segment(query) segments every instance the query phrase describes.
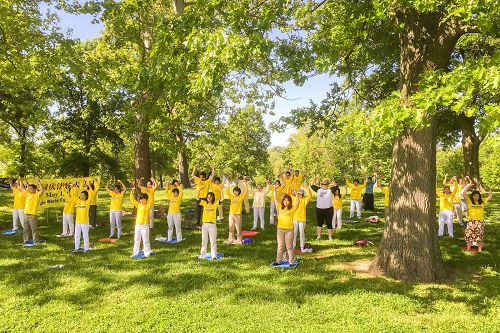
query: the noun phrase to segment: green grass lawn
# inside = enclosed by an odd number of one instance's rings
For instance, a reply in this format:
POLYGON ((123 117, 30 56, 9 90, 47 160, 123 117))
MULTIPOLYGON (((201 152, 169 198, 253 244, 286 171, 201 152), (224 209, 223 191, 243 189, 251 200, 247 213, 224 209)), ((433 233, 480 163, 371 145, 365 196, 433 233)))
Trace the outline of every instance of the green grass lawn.
MULTIPOLYGON (((411 284, 371 275, 357 269, 373 257, 382 234, 383 223, 376 225, 367 223, 347 224, 336 234, 333 243, 327 240, 315 241, 314 202, 309 205, 309 223, 307 227, 307 239, 315 248, 315 253, 302 255, 303 263, 295 270, 274 269, 269 266, 276 253, 275 228, 269 225, 253 244, 241 246, 222 244, 227 234, 227 219, 218 225, 218 249, 227 256, 218 262, 195 261, 200 249, 201 235, 199 230, 183 230, 186 241, 179 244, 166 244, 153 241, 156 235, 166 235, 166 219, 158 219, 151 235, 152 246, 158 255, 144 260, 131 260, 133 237, 133 221, 129 218, 124 219, 124 235, 117 245, 95 242, 109 233, 108 226, 91 230, 90 239, 96 244, 90 254, 70 254, 74 240, 56 238, 62 228, 54 211, 42 214, 40 234, 48 243, 31 248, 20 247, 21 234, 10 236, 0 235, 0 332, 213 332, 500 332, 500 283, 498 247, 500 243, 500 194, 496 193, 488 209, 484 252, 479 254, 463 253, 463 240, 446 238, 439 241, 450 279, 439 284, 411 284), (373 240, 375 246, 361 248, 353 246, 353 241, 363 238, 373 240), (63 269, 48 269, 49 265, 64 264, 63 269)), ((2 189, 0 193, 0 230, 11 229, 11 193, 2 189)), ((108 222, 107 208, 109 201, 105 193, 101 193, 99 211, 101 221, 108 222)), ((187 193, 183 209, 195 208, 191 190, 187 193)), ((252 215, 244 215, 244 230, 250 230, 252 215)), ((463 237, 463 229, 455 223, 455 238, 463 237)), ((165 194, 162 190, 157 196, 157 203, 165 203, 165 194)), ((382 194, 376 193, 376 204, 382 208, 382 194)), ((347 199, 344 205, 344 219, 348 216, 347 199)), ((131 210, 130 202, 126 199, 125 210, 131 210)))

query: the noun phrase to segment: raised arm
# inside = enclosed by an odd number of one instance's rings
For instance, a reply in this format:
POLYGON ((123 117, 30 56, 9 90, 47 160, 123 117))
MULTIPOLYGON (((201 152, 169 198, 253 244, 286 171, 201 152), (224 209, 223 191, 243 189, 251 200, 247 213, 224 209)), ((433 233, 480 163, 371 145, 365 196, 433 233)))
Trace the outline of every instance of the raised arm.
POLYGON ((278 208, 280 204, 278 199, 277 196, 277 189, 280 187, 277 185, 275 185, 273 191, 273 196, 276 208, 277 206, 278 208))
POLYGON ((122 189, 123 194, 125 194, 127 189, 126 187, 121 180, 118 179, 117 181, 120 185, 122 189))
POLYGON ((245 189, 242 195, 243 199, 244 197, 245 199, 248 194, 249 188, 248 180, 244 180, 245 188, 245 189))
POLYGON ((39 195, 43 195, 42 194, 45 190, 42 183, 41 183, 40 179, 37 178, 38 184, 38 191, 39 195))
POLYGON ((215 170, 214 166, 212 166, 211 173, 208 179, 211 181, 213 181, 213 179, 215 175, 215 170))
POLYGON ((296 200, 295 200, 293 208, 296 209, 297 209, 299 204, 300 200, 298 192, 296 192, 295 196, 296 200))
POLYGON ((488 192, 489 193, 487 199, 489 202, 491 200, 493 195, 491 187, 490 188, 488 192))
POLYGON ((158 188, 158 181, 157 183, 156 179, 152 178, 150 179, 152 183, 152 187, 154 191, 158 188))
POLYGON ((110 192, 110 187, 109 186, 110 180, 108 180, 107 184, 106 182, 106 187, 105 188, 106 192, 110 192))
POLYGON ((194 178, 198 177, 196 175, 196 167, 197 166, 193 167, 193 170, 191 176, 194 178))
POLYGON ((136 190, 135 186, 133 186, 130 195, 130 200, 135 207, 138 207, 138 202, 135 198, 135 190, 136 190))
POLYGON ((447 182, 447 178, 448 176, 446 173, 443 180, 443 186, 446 186, 447 182))

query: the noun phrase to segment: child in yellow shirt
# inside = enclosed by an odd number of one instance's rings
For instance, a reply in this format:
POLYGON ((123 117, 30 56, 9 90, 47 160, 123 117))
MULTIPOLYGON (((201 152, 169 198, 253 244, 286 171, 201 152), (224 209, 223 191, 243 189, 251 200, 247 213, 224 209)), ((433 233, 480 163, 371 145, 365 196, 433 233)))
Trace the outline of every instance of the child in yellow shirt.
POLYGON ((130 199, 136 209, 136 217, 134 235, 134 244, 133 253, 131 257, 133 258, 139 255, 141 241, 142 239, 144 257, 149 257, 153 252, 151 248, 149 237, 150 233, 149 214, 152 204, 147 193, 140 192, 138 196, 139 200, 135 200, 135 193, 136 189, 133 187, 130 195, 130 199))
POLYGON ((208 192, 206 198, 201 198, 200 204, 203 208, 202 219, 201 217, 202 225, 202 242, 200 254, 199 259, 207 259, 207 248, 208 240, 210 240, 211 252, 210 259, 217 259, 217 233, 216 218, 218 207, 221 203, 221 201, 216 201, 214 192, 208 192))
POLYGON ((336 229, 340 229, 342 226, 342 197, 340 189, 340 187, 335 187, 333 192, 332 201, 333 210, 332 227, 336 229))
POLYGON ((181 217, 181 206, 183 195, 183 187, 177 181, 173 181, 172 184, 167 187, 167 197, 169 201, 169 206, 167 216, 168 231, 167 232, 167 241, 172 241, 174 229, 175 227, 176 237, 176 242, 179 242, 183 240, 182 232, 181 217))
POLYGON ((119 180, 117 180, 117 184, 113 187, 113 191, 111 191, 109 185, 109 180, 106 186, 106 192, 111 196, 110 211, 109 215, 110 217, 110 234, 109 238, 113 238, 115 235, 115 230, 117 230, 117 238, 120 239, 122 232, 122 208, 123 198, 126 192, 126 188, 124 184, 119 180))

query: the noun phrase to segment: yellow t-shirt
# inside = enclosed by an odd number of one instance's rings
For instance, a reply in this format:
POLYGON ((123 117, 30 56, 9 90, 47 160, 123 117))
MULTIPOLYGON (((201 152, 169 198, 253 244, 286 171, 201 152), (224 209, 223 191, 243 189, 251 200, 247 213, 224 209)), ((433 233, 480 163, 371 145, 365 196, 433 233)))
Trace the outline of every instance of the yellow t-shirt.
POLYGON ((89 197, 86 201, 78 199, 77 198, 75 206, 76 212, 75 219, 75 223, 82 224, 89 224, 89 208, 91 204, 92 200, 91 200, 93 192, 94 191, 90 190, 88 191, 89 197))
POLYGON ((98 194, 100 186, 100 182, 95 181, 94 184, 94 188, 92 191, 92 195, 90 195, 90 189, 89 192, 89 197, 91 200, 90 206, 91 205, 97 205, 98 198, 98 194))
POLYGON ((296 210, 294 206, 291 210, 288 210, 288 208, 282 209, 280 204, 278 208, 278 222, 277 226, 278 228, 287 229, 293 229, 293 217, 296 210))
POLYGON ((215 196, 215 200, 218 201, 220 201, 222 197, 223 185, 224 184, 217 184, 213 182, 211 184, 211 189, 215 196))
POLYGON ((215 201, 215 203, 214 204, 210 204, 206 201, 205 200, 201 200, 199 205, 203 206, 202 223, 216 223, 217 210, 218 210, 219 205, 219 201, 215 201))
POLYGON ((473 220, 479 220, 483 221, 484 219, 484 206, 486 206, 488 202, 488 200, 486 199, 482 199, 483 203, 481 205, 477 204, 473 204, 470 198, 468 197, 467 196, 466 203, 467 201, 469 219, 472 221, 473 220))
POLYGON ((137 209, 136 216, 136 222, 134 223, 141 225, 145 225, 149 224, 149 214, 151 206, 151 202, 149 198, 146 205, 142 204, 134 198, 134 191, 132 191, 130 195, 130 199, 133 204, 137 209))
POLYGON ((123 198, 125 193, 124 191, 118 192, 120 193, 115 193, 114 191, 110 191, 108 192, 111 197, 110 210, 117 211, 121 211, 122 209, 123 198))
POLYGON ((297 175, 299 176, 294 176, 294 177, 292 181, 292 189, 295 190, 301 189, 300 188, 303 180, 303 176, 301 175, 297 175))
POLYGON ((13 190, 14 201, 13 206, 14 209, 23 209, 25 208, 26 196, 27 191, 23 191, 18 189, 19 188, 15 188, 11 189, 13 190))
MULTIPOLYGON (((297 207, 294 214, 293 219, 295 221, 302 222, 306 222, 307 214, 306 212, 307 206, 312 196, 308 195, 301 198, 297 207)), ((293 197, 292 200, 294 206, 295 206, 296 198, 297 197, 293 197)))
POLYGON ((348 181, 346 181, 347 187, 348 187, 352 190, 351 191, 350 195, 352 200, 361 200, 362 195, 362 191, 366 186, 366 184, 364 183, 356 185, 353 184, 348 181))
POLYGON ((381 189, 384 194, 384 206, 387 207, 389 206, 389 195, 390 191, 388 187, 382 187, 381 189))
POLYGON ((178 196, 174 196, 172 192, 173 187, 169 190, 166 191, 168 191, 167 196, 169 200, 169 206, 168 213, 180 213, 181 205, 183 194, 183 188, 179 186, 179 192, 178 196))
POLYGON ((195 184, 197 185, 196 188, 196 194, 197 192, 199 198, 206 198, 209 188, 211 184, 211 180, 209 179, 203 180, 202 182, 201 178, 195 176, 194 179, 195 184))
POLYGON ((337 196, 332 196, 332 204, 334 209, 342 209, 342 198, 337 196))
POLYGON ((456 193, 453 199, 453 203, 457 204, 461 203, 461 193, 464 187, 464 186, 457 182, 453 184, 453 191, 456 192, 456 193), (456 187, 456 191, 455 189, 456 187))
POLYGON ((154 204, 155 198, 155 189, 153 188, 144 187, 140 187, 141 192, 144 193, 148 194, 148 203, 154 204))
POLYGON ((40 194, 38 191, 32 194, 30 193, 26 190, 26 198, 24 210, 24 214, 31 215, 38 215, 38 211, 40 198, 40 194))
POLYGON ((453 199, 455 196, 457 190, 456 186, 455 189, 450 194, 446 194, 440 189, 436 189, 436 194, 440 199, 440 210, 452 210, 454 209, 453 204, 453 199))
POLYGON ((248 191, 248 185, 243 192, 239 196, 235 196, 232 192, 230 187, 228 187, 226 192, 227 196, 230 201, 230 214, 237 215, 241 215, 242 213, 242 205, 247 195, 248 191))
POLYGON ((77 199, 76 194, 77 193, 76 188, 72 188, 69 192, 64 192, 65 203, 64 206, 63 210, 63 214, 75 214, 75 210, 76 200, 77 199))
POLYGON ((290 195, 292 192, 292 186, 293 180, 290 176, 290 178, 286 178, 285 176, 284 181, 284 185, 283 183, 284 190, 283 190, 285 193, 290 195))

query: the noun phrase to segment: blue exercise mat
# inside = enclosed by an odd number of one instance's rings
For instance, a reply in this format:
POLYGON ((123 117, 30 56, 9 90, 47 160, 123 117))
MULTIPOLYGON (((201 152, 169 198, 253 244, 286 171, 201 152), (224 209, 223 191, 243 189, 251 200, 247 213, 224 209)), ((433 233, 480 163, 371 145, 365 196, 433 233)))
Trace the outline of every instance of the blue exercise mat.
POLYGON ((288 269, 295 268, 302 262, 302 259, 298 257, 296 257, 294 263, 290 264, 287 260, 283 260, 279 265, 273 265, 271 262, 271 267, 276 268, 284 268, 288 269))
POLYGON ((6 235, 11 235, 16 234, 17 230, 9 229, 10 230, 6 230, 1 233, 1 234, 6 235))
POLYGON ((168 241, 165 237, 161 237, 157 239, 154 240, 164 243, 168 243, 173 244, 182 242, 184 240, 186 239, 182 239, 178 241, 177 242, 176 238, 174 238, 170 241, 168 241))
POLYGON ((47 242, 44 240, 40 240, 36 243, 33 242, 33 240, 29 240, 21 244, 24 247, 32 247, 36 245, 37 244, 41 244, 47 242))
POLYGON ((224 254, 219 252, 218 252, 216 256, 216 258, 212 258, 211 253, 206 254, 206 257, 205 258, 197 257, 199 260, 207 260, 220 259, 224 257, 224 254))
POLYGON ((72 253, 74 253, 83 252, 83 253, 91 251, 90 250, 90 249, 86 251, 85 252, 84 248, 81 248, 81 247, 77 249, 73 249, 69 251, 72 253))
MULTIPOLYGON (((131 257, 131 258, 136 259, 144 259, 146 258, 143 251, 141 251, 136 255, 131 257)), ((150 256, 157 255, 155 254, 157 253, 151 252, 150 256)))
POLYGON ((250 238, 243 238, 243 239, 242 243, 245 244, 249 244, 254 242, 254 240, 250 238))

